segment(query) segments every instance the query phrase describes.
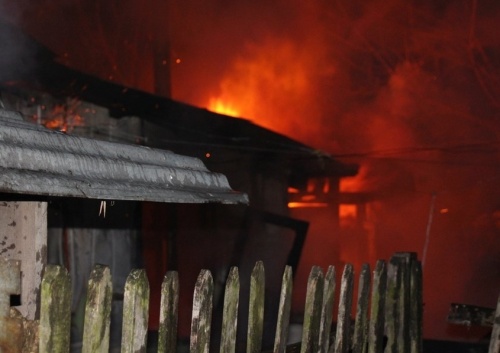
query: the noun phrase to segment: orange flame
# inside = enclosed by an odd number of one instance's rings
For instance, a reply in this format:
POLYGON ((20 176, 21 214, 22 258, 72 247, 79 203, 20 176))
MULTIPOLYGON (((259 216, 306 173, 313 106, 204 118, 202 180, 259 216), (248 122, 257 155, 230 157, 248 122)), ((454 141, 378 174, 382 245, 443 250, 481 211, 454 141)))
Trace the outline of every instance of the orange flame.
POLYGON ((234 117, 239 117, 240 115, 239 111, 233 106, 225 102, 220 98, 211 98, 209 103, 208 110, 221 114, 222 114, 234 117))

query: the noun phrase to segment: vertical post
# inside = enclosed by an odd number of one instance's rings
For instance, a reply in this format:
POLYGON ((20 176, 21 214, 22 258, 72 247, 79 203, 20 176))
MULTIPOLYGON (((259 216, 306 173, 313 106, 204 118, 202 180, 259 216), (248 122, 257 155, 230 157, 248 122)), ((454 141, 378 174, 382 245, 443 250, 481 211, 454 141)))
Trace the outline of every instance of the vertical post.
POLYGON ((422 353, 423 349, 423 306, 422 275, 422 263, 415 258, 411 261, 410 268, 410 328, 409 326, 410 334, 410 353, 422 353))
POLYGON ((238 269, 235 267, 231 267, 226 283, 224 299, 221 339, 220 353, 234 353, 236 345, 237 319, 238 317, 239 293, 240 287, 238 269))
POLYGON ((337 324, 334 347, 334 353, 347 353, 349 349, 349 337, 351 330, 351 314, 352 306, 353 284, 354 270, 352 264, 346 264, 344 270, 341 282, 341 287, 339 304, 337 324))
POLYGON ((492 332, 489 347, 488 353, 496 353, 500 352, 500 296, 499 296, 497 304, 496 311, 494 315, 494 319, 492 332))
POLYGON ((71 280, 67 270, 61 266, 47 265, 41 285, 40 329, 40 341, 39 345, 40 353, 68 353, 70 346, 70 331, 71 309, 71 280))
POLYGON ((179 291, 179 284, 178 273, 174 271, 168 271, 165 276, 162 285, 161 292, 160 318, 158 340, 158 353, 175 353, 176 349, 177 339, 178 309, 179 291))
POLYGON ((171 97, 171 77, 170 72, 172 67, 170 49, 170 29, 169 0, 160 0, 162 1, 155 2, 157 9, 158 16, 155 16, 155 22, 156 40, 154 44, 153 63, 153 67, 155 72, 154 77, 155 82, 154 87, 155 93, 164 97, 171 97))
POLYGON ((357 307, 353 338, 353 353, 366 353, 367 333, 368 322, 367 324, 370 280, 370 268, 368 264, 363 264, 359 279, 358 294, 357 307))
POLYGON ((213 299, 213 290, 214 292, 213 278, 209 270, 202 270, 199 275, 194 290, 191 330, 190 345, 190 353, 209 353, 211 326, 213 299))
POLYGON ((288 333, 291 304, 292 282, 292 270, 290 266, 286 266, 283 276, 282 283, 279 306, 278 314, 278 318, 275 337, 274 346, 274 353, 283 353, 285 352, 288 333))
POLYGON ((301 353, 314 353, 318 352, 319 346, 319 330, 321 319, 321 311, 323 302, 324 280, 323 273, 320 267, 316 266, 313 266, 310 273, 307 286, 307 290, 304 314, 304 321, 301 346, 301 353))
POLYGON ((391 353, 410 352, 410 305, 411 265, 412 261, 416 261, 416 253, 395 253, 391 258, 388 268, 388 276, 386 306, 386 329, 388 338, 386 352, 391 353))
POLYGON ((320 345, 319 350, 320 353, 327 353, 329 349, 330 341, 330 334, 332 322, 334 300, 335 296, 336 282, 336 272, 334 266, 329 266, 329 267, 325 276, 324 284, 323 299, 320 328, 319 345, 320 345))
POLYGON ((247 344, 246 353, 260 353, 262 346, 263 323, 264 315, 265 283, 265 272, 262 260, 258 261, 254 267, 251 276, 249 302, 249 314, 247 334, 247 344))
POLYGON ((112 286, 111 275, 109 267, 96 264, 90 275, 88 282, 87 300, 86 303, 84 324, 82 353, 109 353, 110 320, 112 296, 112 286))
POLYGON ((37 310, 43 269, 46 264, 47 252, 47 202, 0 202, 0 251, 3 256, 8 259, 21 260, 22 283, 21 304, 17 308, 26 319, 33 320, 39 317, 37 310))
POLYGON ((123 309, 122 338, 122 344, 121 353, 145 353, 147 340, 148 315, 149 303, 149 284, 144 270, 132 270, 127 278, 125 286, 123 309))
POLYGON ((384 348, 384 344, 383 340, 384 336, 386 291, 387 278, 386 265, 384 260, 378 260, 375 269, 373 276, 373 282, 371 298, 371 304, 370 319, 368 331, 368 353, 382 353, 384 348))

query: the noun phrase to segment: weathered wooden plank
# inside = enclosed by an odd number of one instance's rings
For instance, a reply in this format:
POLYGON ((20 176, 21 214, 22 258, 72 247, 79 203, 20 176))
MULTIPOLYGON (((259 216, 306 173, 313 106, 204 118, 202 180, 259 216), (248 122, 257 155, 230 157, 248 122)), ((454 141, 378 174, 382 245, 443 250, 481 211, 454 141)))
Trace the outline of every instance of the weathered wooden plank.
POLYGON ((40 353, 58 353, 69 352, 70 344, 71 297, 71 280, 67 270, 60 266, 48 265, 45 269, 45 273, 42 280, 41 287, 40 329, 40 346, 39 344, 40 353))
POLYGON ((40 289, 42 274, 46 264, 47 255, 47 202, 0 202, 0 233, 3 239, 0 245, 0 251, 3 257, 10 259, 21 260, 22 280, 21 305, 16 307, 26 319, 33 320, 38 316, 40 289))
POLYGON ((410 312, 410 266, 411 262, 416 260, 416 253, 395 253, 390 260, 388 268, 388 278, 386 304, 386 323, 387 345, 385 352, 390 353, 409 352, 410 348, 410 334, 409 330, 410 312))
POLYGON ((485 307, 466 304, 452 303, 451 302, 447 318, 447 322, 457 325, 471 326, 474 325, 488 327, 492 327, 494 323, 495 312, 495 308, 491 308, 485 307))
POLYGON ((214 288, 212 274, 207 270, 202 270, 199 275, 195 286, 193 300, 192 321, 191 325, 190 348, 190 353, 208 353, 209 351, 211 326, 213 299, 213 292, 214 288))
POLYGON ((264 317, 265 284, 265 270, 262 261, 258 261, 254 267, 251 275, 249 299, 249 316, 247 334, 247 342, 246 353, 260 353, 262 348, 263 321, 264 317))
POLYGON ((334 353, 347 353, 350 347, 350 343, 349 339, 351 331, 351 313, 352 307, 353 285, 354 270, 352 264, 345 264, 344 270, 341 281, 341 286, 339 303, 337 323, 335 338, 333 349, 334 353))
POLYGON ((125 284, 123 311, 122 334, 122 341, 121 353, 141 353, 146 352, 148 322, 149 314, 149 295, 150 291, 148 282, 145 271, 141 269, 131 270, 125 284))
POLYGON ((312 266, 308 280, 305 306, 301 347, 301 353, 317 353, 319 348, 319 328, 321 320, 321 316, 323 300, 324 282, 323 272, 319 266, 312 266))
POLYGON ((168 271, 165 276, 162 284, 161 291, 160 318, 158 337, 158 353, 176 353, 177 339, 178 311, 179 289, 179 282, 178 273, 175 271, 168 271))
POLYGON ((367 349, 367 344, 368 322, 367 324, 368 312, 369 293, 370 285, 370 268, 368 264, 363 264, 360 274, 358 289, 358 293, 357 308, 354 328, 353 341, 352 343, 353 347, 353 353, 366 353, 367 349))
POLYGON ((221 336, 221 340, 220 353, 234 353, 236 345, 237 321, 238 316, 239 294, 240 287, 238 269, 235 267, 231 267, 226 283, 224 299, 223 316, 221 336))
POLYGON ((334 266, 329 266, 329 267, 325 276, 324 283, 323 299, 321 319, 320 325, 319 342, 319 353, 327 353, 329 348, 330 343, 331 329, 333 313, 333 308, 335 295, 336 283, 336 272, 334 266))
POLYGON ((370 319, 368 330, 368 353, 382 353, 384 348, 384 339, 385 311, 387 276, 386 262, 378 259, 373 276, 373 281, 371 298, 370 319))
POLYGON ((87 299, 85 313, 82 353, 109 353, 110 320, 112 296, 112 285, 110 269, 106 266, 97 264, 91 272, 88 282, 87 299))
POLYGON ((423 349, 423 309, 422 286, 422 269, 421 262, 415 258, 411 260, 410 267, 410 304, 409 313, 410 317, 409 319, 410 351, 412 353, 422 353, 423 349))
MULTIPOLYGON (((22 353, 39 353, 39 320, 29 320, 23 317, 21 313, 15 308, 11 308, 10 317, 15 319, 22 323, 22 337, 20 341, 22 341, 22 353)), ((9 352, 11 351, 5 350, 4 352, 9 352)), ((14 350, 11 352, 15 352, 14 350)))
POLYGON ((0 352, 20 352, 22 347, 22 318, 10 316, 10 295, 15 294, 20 294, 21 290, 21 263, 18 261, 10 260, 0 257, 0 352))
POLYGON ((499 296, 496 309, 494 322, 490 341, 488 353, 500 353, 500 296, 499 296))
POLYGON ((280 298, 276 331, 273 352, 276 353, 283 353, 285 352, 288 333, 290 315, 291 303, 291 298, 293 282, 292 277, 292 270, 290 266, 286 266, 284 272, 282 282, 280 298))

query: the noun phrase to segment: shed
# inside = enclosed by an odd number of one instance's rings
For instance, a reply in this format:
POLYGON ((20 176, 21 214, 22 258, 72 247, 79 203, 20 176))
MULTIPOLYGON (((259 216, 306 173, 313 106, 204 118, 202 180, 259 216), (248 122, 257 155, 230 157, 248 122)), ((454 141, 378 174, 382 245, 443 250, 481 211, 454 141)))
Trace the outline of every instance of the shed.
MULTIPOLYGON (((8 75, 0 76, 0 100, 4 106, 21 112, 24 119, 75 135, 110 141, 117 141, 170 151, 199 159, 212 171, 226 176, 231 187, 247 194, 250 207, 242 206, 228 207, 223 204, 142 203, 137 214, 141 221, 134 225, 140 229, 142 254, 152 289, 151 307, 155 308, 160 300, 154 296, 166 269, 181 269, 186 283, 193 283, 200 267, 210 268, 216 275, 216 283, 223 279, 230 265, 239 265, 241 272, 250 271, 255 260, 264 260, 268 269, 269 297, 279 295, 280 278, 284 265, 288 263, 296 269, 299 263, 302 244, 305 240, 308 223, 291 217, 288 207, 290 189, 304 191, 310 178, 328 178, 333 202, 337 202, 338 186, 340 178, 357 174, 357 166, 340 163, 325 153, 280 134, 261 127, 246 119, 229 117, 167 98, 130 88, 94 77, 59 64, 48 50, 23 36, 30 45, 30 54, 36 49, 37 59, 29 69, 13 71, 8 75)), ((180 333, 189 331, 188 320, 183 321, 182 310, 190 307, 189 288, 184 288, 186 295, 181 297, 180 333)), ((70 207, 78 207, 82 218, 87 206, 71 206, 63 202, 57 211, 67 214, 70 207)), ((65 229, 69 222, 56 222, 50 228, 65 229)), ((153 330, 158 310, 153 309, 150 317, 153 330)))
POLYGON ((2 198, 0 217, 0 228, 2 232, 2 240, 0 244, 0 254, 4 257, 21 261, 22 281, 21 313, 27 318, 32 320, 36 317, 37 301, 42 271, 47 259, 47 201, 54 198, 84 198, 100 200, 102 207, 101 212, 105 212, 107 202, 111 200, 198 203, 212 202, 233 203, 248 203, 247 195, 231 190, 225 175, 208 171, 200 160, 161 150, 96 140, 64 134, 24 121, 19 113, 0 109, 0 191, 2 198))

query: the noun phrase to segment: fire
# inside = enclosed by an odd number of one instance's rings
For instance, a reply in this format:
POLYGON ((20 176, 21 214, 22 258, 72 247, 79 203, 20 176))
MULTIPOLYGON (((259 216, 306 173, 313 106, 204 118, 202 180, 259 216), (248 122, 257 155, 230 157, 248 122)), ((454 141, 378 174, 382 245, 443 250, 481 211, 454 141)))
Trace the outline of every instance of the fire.
POLYGON ((318 71, 321 65, 317 64, 317 59, 313 51, 304 50, 304 47, 285 38, 269 38, 261 42, 249 44, 246 49, 245 53, 235 58, 220 81, 217 93, 213 92, 207 102, 200 101, 199 105, 208 106, 209 110, 232 116, 244 117, 265 128, 285 134, 293 138, 304 141, 315 136, 318 129, 315 118, 319 116, 319 106, 315 102, 316 98, 314 88, 319 76, 318 71))
POLYGON ((208 110, 221 114, 234 117, 239 117, 240 115, 239 111, 234 106, 229 104, 225 102, 220 98, 211 98, 209 103, 208 110))

